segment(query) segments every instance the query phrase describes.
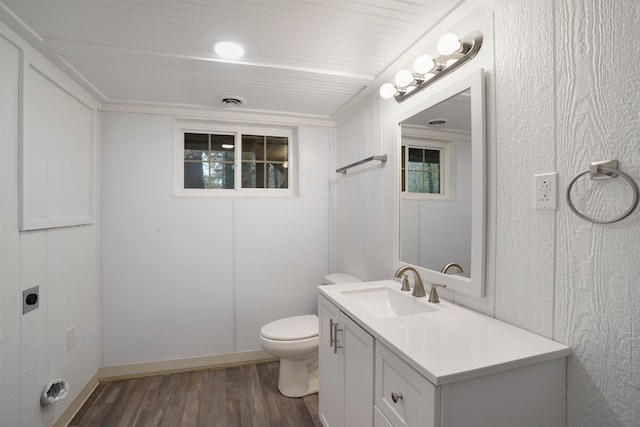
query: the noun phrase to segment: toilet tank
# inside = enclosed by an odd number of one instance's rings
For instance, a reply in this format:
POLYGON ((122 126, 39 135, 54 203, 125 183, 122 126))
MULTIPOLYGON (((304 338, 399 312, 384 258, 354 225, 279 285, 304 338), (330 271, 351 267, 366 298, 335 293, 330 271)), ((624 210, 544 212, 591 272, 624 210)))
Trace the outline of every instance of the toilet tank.
POLYGON ((362 280, 357 277, 347 273, 334 273, 324 276, 324 284, 342 284, 347 283, 362 282, 362 280))

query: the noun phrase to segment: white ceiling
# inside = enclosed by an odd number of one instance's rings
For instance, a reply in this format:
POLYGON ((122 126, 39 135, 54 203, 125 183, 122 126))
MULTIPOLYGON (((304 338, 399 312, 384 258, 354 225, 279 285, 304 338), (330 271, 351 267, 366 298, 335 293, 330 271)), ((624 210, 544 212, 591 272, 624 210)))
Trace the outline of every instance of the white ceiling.
POLYGON ((2 0, 0 11, 3 21, 15 29, 20 21, 29 28, 36 47, 105 103, 133 105, 146 104, 197 107, 222 110, 221 98, 232 96, 245 98, 247 102, 241 108, 248 111, 275 112, 322 118, 333 118, 346 106, 376 91, 383 77, 388 77, 394 63, 401 60, 435 28, 483 1, 474 0, 2 0), (245 46, 247 53, 240 61, 221 60, 211 49, 212 42, 232 39, 245 46))

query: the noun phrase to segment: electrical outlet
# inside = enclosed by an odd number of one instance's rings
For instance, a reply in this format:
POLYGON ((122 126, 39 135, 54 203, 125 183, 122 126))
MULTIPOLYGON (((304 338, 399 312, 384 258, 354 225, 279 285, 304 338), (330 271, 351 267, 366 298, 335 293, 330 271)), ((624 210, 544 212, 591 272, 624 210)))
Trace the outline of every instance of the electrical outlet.
POLYGON ((67 329, 66 333, 67 343, 67 352, 71 351, 74 348, 75 344, 75 326, 72 326, 67 329))
POLYGON ((534 176, 534 206, 536 210, 553 210, 557 209, 558 199, 558 172, 551 172, 553 173, 538 174, 534 176))

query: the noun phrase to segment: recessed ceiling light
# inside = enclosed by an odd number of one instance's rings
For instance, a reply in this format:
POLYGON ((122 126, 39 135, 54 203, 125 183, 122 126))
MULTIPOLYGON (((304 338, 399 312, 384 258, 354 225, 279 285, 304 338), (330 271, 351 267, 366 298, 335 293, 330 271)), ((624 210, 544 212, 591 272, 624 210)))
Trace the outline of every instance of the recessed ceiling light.
POLYGON ((214 44, 214 51, 223 58, 228 59, 237 59, 243 56, 245 52, 244 48, 240 45, 236 43, 228 41, 224 41, 214 44))

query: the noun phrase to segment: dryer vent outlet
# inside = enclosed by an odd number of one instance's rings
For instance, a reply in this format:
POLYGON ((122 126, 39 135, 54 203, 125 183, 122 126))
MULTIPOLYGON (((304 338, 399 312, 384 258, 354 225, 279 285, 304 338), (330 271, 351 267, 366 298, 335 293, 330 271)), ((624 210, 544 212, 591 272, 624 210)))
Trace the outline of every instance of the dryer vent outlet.
POLYGON ((69 389, 69 385, 67 381, 63 379, 56 379, 48 382, 45 386, 41 395, 40 402, 42 407, 54 403, 63 399, 68 393, 69 389))

